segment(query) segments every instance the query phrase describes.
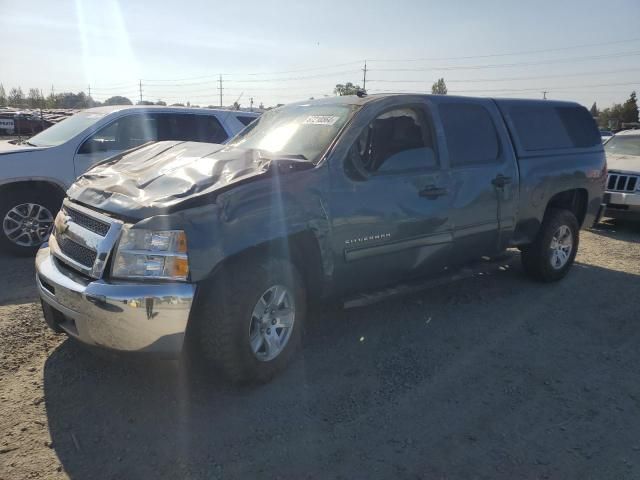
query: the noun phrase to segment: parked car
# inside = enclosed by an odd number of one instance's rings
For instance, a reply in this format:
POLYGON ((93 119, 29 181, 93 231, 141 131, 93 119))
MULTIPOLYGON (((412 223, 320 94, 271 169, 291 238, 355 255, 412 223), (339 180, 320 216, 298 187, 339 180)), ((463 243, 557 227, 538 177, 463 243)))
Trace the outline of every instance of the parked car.
POLYGON ((608 140, 613 136, 614 136, 614 132, 610 130, 602 129, 599 130, 601 137, 602 141, 604 144, 608 140))
POLYGON ((439 278, 485 255, 496 255, 510 247, 521 248, 523 269, 534 278, 548 283, 563 278, 572 266, 579 242, 579 228, 592 225, 600 211, 606 174, 605 155, 595 123, 586 108, 569 102, 472 98, 437 95, 376 95, 335 97, 293 104, 267 112, 225 146, 164 141, 121 154, 118 161, 100 164, 78 179, 70 189, 49 241, 36 255, 37 285, 48 325, 85 343, 117 350, 179 354, 186 345, 233 381, 267 381, 286 366, 300 343, 309 300, 385 290, 387 286, 420 278, 439 278))
POLYGON ((47 237, 66 190, 76 178, 97 162, 150 141, 165 140, 175 140, 223 143, 245 127, 247 118, 255 118, 258 114, 236 111, 163 107, 110 106, 89 109, 77 114, 18 144, 7 141, 0 142, 0 219, 2 226, 0 233, 0 249, 18 254, 33 254, 47 237))
POLYGON ((605 148, 609 170, 605 198, 607 205, 605 215, 613 218, 635 220, 640 220, 640 130, 626 130, 618 133, 606 143, 605 148))

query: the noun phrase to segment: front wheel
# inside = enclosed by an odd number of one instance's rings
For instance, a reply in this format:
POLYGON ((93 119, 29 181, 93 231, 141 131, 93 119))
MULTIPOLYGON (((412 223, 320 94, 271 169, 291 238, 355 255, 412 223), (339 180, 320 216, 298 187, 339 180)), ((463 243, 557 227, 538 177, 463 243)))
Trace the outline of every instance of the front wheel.
POLYGON ((306 313, 306 295, 303 281, 294 264, 284 259, 274 258, 260 260, 249 258, 226 267, 207 285, 203 285, 199 294, 193 318, 195 324, 192 338, 200 354, 215 368, 233 383, 266 382, 287 366, 300 344, 306 313))
POLYGON ((567 274, 573 263, 577 252, 579 241, 579 224, 574 214, 568 210, 560 209, 551 209, 546 214, 535 241, 521 249, 521 258, 523 267, 526 273, 536 280, 547 282, 560 280, 567 274))

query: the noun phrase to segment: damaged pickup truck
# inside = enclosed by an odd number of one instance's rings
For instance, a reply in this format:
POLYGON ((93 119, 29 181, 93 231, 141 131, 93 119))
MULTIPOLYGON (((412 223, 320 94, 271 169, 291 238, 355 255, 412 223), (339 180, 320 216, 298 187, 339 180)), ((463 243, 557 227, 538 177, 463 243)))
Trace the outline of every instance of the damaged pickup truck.
POLYGON ((39 250, 36 261, 37 283, 48 325, 90 345, 125 351, 178 354, 188 346, 234 381, 267 381, 286 366, 300 344, 309 300, 371 292, 417 278, 438 277, 480 257, 496 255, 510 247, 519 247, 525 272, 541 281, 558 281, 568 272, 577 252, 580 227, 592 225, 600 211, 606 177, 605 157, 596 125, 586 109, 574 103, 416 95, 361 95, 294 103, 268 112, 225 145, 169 141, 153 143, 106 160, 79 178, 69 190, 48 243, 39 250))

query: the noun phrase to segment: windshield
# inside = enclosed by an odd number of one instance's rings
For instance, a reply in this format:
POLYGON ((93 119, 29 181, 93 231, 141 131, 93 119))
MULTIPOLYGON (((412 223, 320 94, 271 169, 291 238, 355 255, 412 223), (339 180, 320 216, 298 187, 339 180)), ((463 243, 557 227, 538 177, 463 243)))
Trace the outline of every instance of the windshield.
POLYGON ((41 147, 56 146, 66 142, 90 126, 94 124, 104 117, 104 113, 84 112, 78 113, 54 125, 29 139, 30 144, 41 147))
POLYGON ((605 146, 605 151, 612 154, 629 155, 640 156, 640 135, 632 135, 626 136, 622 135, 620 136, 614 136, 608 140, 605 146))
POLYGON ((323 105, 297 104, 274 109, 267 112, 241 132, 230 142, 230 146, 262 150, 280 156, 291 156, 315 162, 328 147, 355 110, 353 105, 323 105))

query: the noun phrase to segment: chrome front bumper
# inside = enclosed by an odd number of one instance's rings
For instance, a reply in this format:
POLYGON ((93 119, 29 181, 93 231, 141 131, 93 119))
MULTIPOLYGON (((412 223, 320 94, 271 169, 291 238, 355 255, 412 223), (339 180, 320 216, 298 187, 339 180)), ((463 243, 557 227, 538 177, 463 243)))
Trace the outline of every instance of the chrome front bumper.
POLYGON ((633 193, 611 192, 605 192, 605 200, 607 204, 607 208, 605 212, 605 216, 614 218, 627 219, 640 219, 640 192, 633 193))
POLYGON ((189 316, 195 292, 195 285, 183 283, 111 283, 101 280, 90 280, 59 264, 45 243, 36 256, 37 285, 42 301, 52 309, 43 306, 49 325, 53 322, 68 334, 86 344, 130 352, 151 352, 174 355, 181 353, 189 316))

